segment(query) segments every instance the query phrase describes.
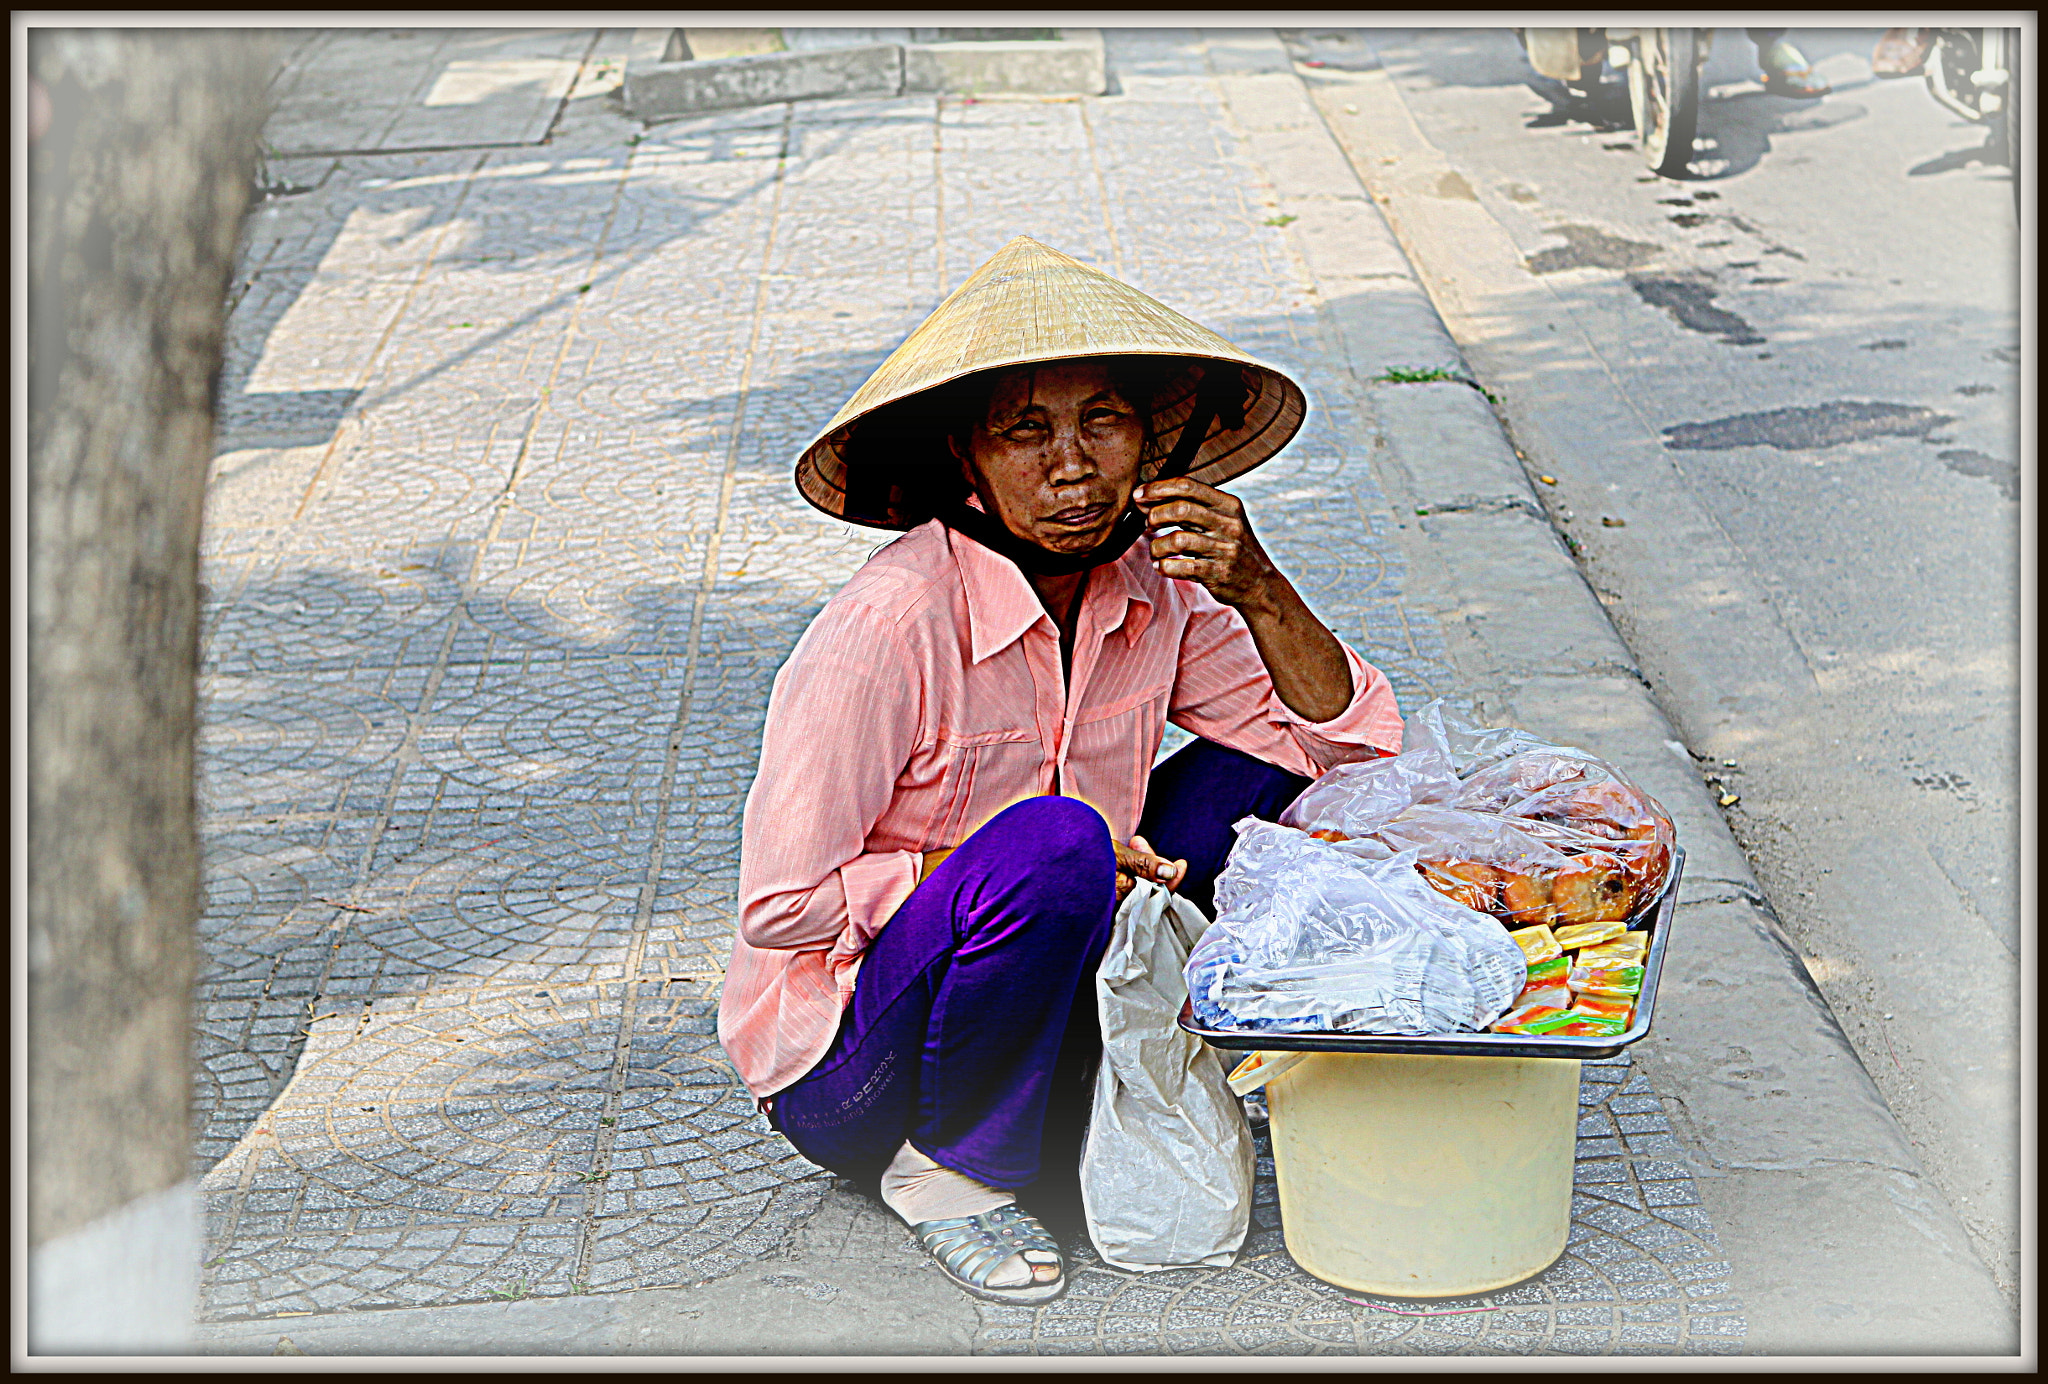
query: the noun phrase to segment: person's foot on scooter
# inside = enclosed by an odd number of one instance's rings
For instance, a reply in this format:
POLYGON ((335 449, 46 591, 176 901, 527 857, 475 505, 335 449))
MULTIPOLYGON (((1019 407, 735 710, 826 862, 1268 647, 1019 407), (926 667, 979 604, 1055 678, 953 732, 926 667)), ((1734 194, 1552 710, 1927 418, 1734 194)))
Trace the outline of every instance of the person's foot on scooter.
POLYGON ((1873 52, 1872 71, 1876 77, 1889 79, 1907 77, 1922 74, 1926 59, 1933 48, 1933 34, 1931 30, 1912 28, 1890 28, 1882 35, 1873 52))
POLYGON ((1761 81, 1767 93, 1798 99, 1815 99, 1829 94, 1832 89, 1830 84, 1813 72, 1811 65, 1794 45, 1781 37, 1760 50, 1761 81))

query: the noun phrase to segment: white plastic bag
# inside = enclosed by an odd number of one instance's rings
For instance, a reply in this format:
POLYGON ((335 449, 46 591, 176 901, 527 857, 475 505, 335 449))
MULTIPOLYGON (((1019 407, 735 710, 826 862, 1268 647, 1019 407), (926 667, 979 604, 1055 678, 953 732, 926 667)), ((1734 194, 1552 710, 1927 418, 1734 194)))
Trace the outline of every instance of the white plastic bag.
POLYGON ((1418 853, 1365 842, 1327 843, 1295 829, 1248 817, 1234 824, 1239 837, 1216 886, 1217 920, 1193 950, 1185 970, 1196 1019, 1207 1027, 1282 1032, 1340 1032, 1412 1035, 1482 1029, 1504 1012, 1526 980, 1526 957, 1497 921, 1455 902, 1429 885, 1415 868, 1418 853))
POLYGON ((1105 1263, 1124 1270, 1147 1271, 1185 1265, 1230 1266, 1248 1231, 1253 1184, 1254 1148, 1241 1103, 1226 1085, 1224 1066, 1202 1041, 1178 1027, 1176 1018, 1186 998, 1183 968, 1191 946, 1209 925, 1199 908, 1154 883, 1140 880, 1121 904, 1095 981, 1104 1048, 1081 1166, 1081 1185, 1090 1237, 1105 1263))

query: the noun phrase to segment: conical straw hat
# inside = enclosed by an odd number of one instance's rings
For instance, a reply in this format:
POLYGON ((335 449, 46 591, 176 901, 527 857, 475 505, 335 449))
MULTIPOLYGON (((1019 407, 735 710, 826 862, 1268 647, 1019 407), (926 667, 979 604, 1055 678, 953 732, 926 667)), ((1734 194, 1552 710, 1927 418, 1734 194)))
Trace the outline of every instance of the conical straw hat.
POLYGON ((1127 284, 1022 235, 1009 242, 939 306, 883 363, 798 458, 795 479, 803 497, 828 514, 872 527, 898 529, 919 523, 930 514, 899 483, 863 501, 867 513, 848 513, 848 451, 865 419, 884 406, 983 370, 1064 359, 1111 355, 1192 358, 1186 379, 1155 397, 1151 424, 1162 454, 1177 445, 1179 432, 1193 412, 1201 362, 1223 362, 1238 368, 1247 395, 1240 427, 1218 418, 1185 473, 1212 486, 1243 474, 1276 454, 1297 432, 1307 411, 1303 390, 1288 376, 1127 284))

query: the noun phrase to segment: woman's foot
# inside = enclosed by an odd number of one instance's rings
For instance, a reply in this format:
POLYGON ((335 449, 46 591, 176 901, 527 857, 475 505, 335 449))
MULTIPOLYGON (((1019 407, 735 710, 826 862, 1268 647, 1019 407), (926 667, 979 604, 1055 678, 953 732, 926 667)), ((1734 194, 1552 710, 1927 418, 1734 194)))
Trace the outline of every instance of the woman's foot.
POLYGON ((1054 1240, 1036 1218, 1012 1203, 978 1215, 929 1221, 911 1227, 944 1273, 964 1291, 987 1300, 1028 1306, 1053 1300, 1066 1290, 1065 1260, 1054 1240))
POLYGON ((912 1228, 951 1278, 969 1292, 1003 1301, 1043 1301, 1064 1289, 1064 1264, 1055 1243, 1034 1218, 1015 1207, 1013 1194, 987 1186, 964 1174, 942 1166, 905 1141, 881 1178, 880 1195, 885 1204, 912 1228))

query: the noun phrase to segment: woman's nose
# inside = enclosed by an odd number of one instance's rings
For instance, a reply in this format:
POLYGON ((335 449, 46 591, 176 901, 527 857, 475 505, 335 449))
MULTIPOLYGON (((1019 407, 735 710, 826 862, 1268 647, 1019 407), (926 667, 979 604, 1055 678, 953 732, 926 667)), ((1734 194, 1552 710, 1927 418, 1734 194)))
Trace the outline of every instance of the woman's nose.
POLYGON ((1085 449, 1077 426, 1061 426, 1054 429, 1050 444, 1052 478, 1065 482, 1086 478, 1095 468, 1085 449))

